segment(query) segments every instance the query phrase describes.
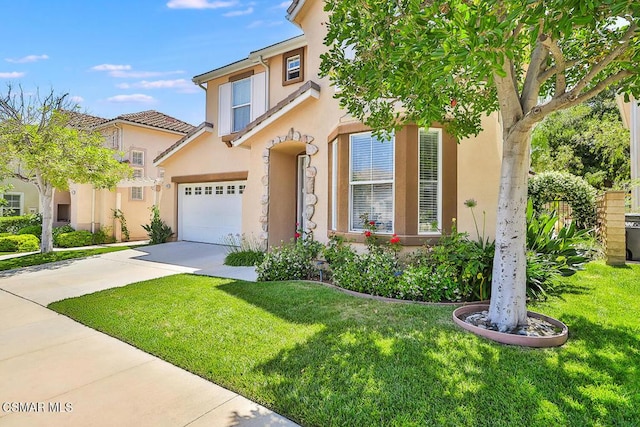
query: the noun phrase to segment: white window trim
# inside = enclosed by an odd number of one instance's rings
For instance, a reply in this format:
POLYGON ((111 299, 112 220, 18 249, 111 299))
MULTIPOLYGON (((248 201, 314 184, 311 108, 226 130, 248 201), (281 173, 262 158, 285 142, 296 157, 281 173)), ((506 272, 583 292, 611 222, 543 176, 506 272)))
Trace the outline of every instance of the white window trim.
POLYGON ((436 132, 438 135, 438 172, 437 201, 438 205, 437 220, 439 229, 442 228, 442 164, 442 129, 438 128, 418 128, 418 151, 416 154, 418 157, 418 190, 417 194, 418 208, 418 235, 438 236, 442 234, 440 230, 420 232, 420 163, 419 159, 420 147, 420 132, 436 132))
MULTIPOLYGON (((24 214, 24 205, 25 197, 23 192, 6 192, 2 194, 3 199, 5 195, 16 195, 20 196, 19 203, 20 204, 18 214, 16 215, 20 216, 24 214)), ((9 210, 16 209, 14 208, 8 207, 4 205, 3 205, 1 206, 0 207, 0 213, 3 217, 4 215, 4 211, 5 209, 9 210)))
POLYGON ((143 201, 144 199, 144 187, 135 187, 131 187, 131 190, 130 197, 132 201, 143 201), (134 197, 133 193, 134 189, 138 189, 139 188, 140 190, 141 197, 139 198, 134 197))
POLYGON ((131 165, 134 166, 140 167, 144 167, 145 161, 145 155, 144 151, 140 150, 132 150, 131 153, 131 165), (134 153, 140 153, 142 156, 142 163, 134 163, 134 153))
POLYGON ((387 231, 376 231, 376 234, 391 235, 395 232, 396 221, 395 223, 395 201, 396 181, 395 158, 396 154, 395 139, 395 135, 391 134, 391 140, 394 144, 392 158, 392 180, 386 180, 358 181, 355 182, 351 180, 352 174, 352 146, 353 136, 358 135, 369 134, 373 138, 372 132, 364 132, 354 133, 349 135, 349 154, 348 158, 349 162, 349 209, 348 213, 349 219, 349 232, 360 233, 364 230, 360 229, 355 229, 352 222, 353 202, 353 196, 352 192, 354 184, 359 185, 382 184, 391 182, 392 186, 392 212, 393 230, 387 231))
POLYGON ((132 167, 133 171, 132 178, 134 179, 141 178, 139 179, 144 178, 144 169, 141 167, 132 167), (138 177, 135 176, 136 172, 140 171, 140 176, 138 177))

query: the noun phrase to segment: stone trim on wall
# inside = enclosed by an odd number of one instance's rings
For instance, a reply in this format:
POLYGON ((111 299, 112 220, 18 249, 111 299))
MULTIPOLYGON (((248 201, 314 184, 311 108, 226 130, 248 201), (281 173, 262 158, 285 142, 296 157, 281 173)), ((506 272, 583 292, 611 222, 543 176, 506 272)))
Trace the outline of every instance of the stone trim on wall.
POLYGON ((266 249, 269 235, 269 215, 270 155, 271 149, 282 143, 289 142, 301 142, 305 144, 305 152, 308 157, 308 160, 305 166, 305 179, 303 187, 305 196, 304 200, 303 223, 301 226, 305 233, 311 233, 318 225, 312 221, 315 211, 315 207, 318 201, 315 191, 315 178, 317 174, 317 168, 311 165, 311 156, 315 155, 319 150, 318 146, 312 144, 314 137, 308 135, 304 135, 297 131, 291 128, 287 135, 276 137, 268 141, 262 155, 264 167, 264 174, 261 179, 263 190, 261 200, 262 209, 260 218, 261 230, 260 239, 266 249))

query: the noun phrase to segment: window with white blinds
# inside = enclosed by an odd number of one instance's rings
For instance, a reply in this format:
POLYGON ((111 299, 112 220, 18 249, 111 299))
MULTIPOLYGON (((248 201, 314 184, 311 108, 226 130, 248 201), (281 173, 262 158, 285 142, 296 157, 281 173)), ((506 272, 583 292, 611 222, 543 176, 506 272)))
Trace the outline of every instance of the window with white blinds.
POLYGON ((394 206, 393 202, 394 180, 394 140, 379 140, 369 132, 365 133, 350 135, 350 231, 363 231, 363 223, 362 218, 365 214, 371 221, 375 221, 378 231, 382 233, 393 233, 394 206))
POLYGON ((437 129, 419 129, 419 150, 418 188, 419 192, 418 197, 418 233, 437 233, 441 228, 441 131, 437 129))

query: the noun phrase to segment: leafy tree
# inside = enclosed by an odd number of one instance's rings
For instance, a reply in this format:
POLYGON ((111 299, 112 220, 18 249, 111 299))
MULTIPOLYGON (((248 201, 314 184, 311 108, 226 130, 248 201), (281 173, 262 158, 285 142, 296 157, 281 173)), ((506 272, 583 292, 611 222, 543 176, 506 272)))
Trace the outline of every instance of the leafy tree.
POLYGON ((428 127, 433 122, 443 122, 448 132, 459 138, 480 133, 482 115, 499 110, 503 132, 503 157, 498 205, 490 319, 502 330, 508 330, 526 322, 526 293, 525 218, 531 135, 534 125, 554 111, 581 104, 614 84, 636 95, 640 93, 640 43, 638 29, 640 2, 632 0, 451 0, 444 2, 429 0, 327 0, 325 8, 330 14, 325 42, 329 48, 322 58, 321 72, 341 88, 338 95, 341 105, 357 118, 382 131, 396 128, 405 121, 428 127))
POLYGON ((550 171, 563 171, 585 178, 590 184, 599 189, 617 187, 630 180, 630 142, 629 131, 623 127, 613 90, 607 90, 583 104, 564 110, 553 112, 542 121, 532 132, 532 169, 537 172, 550 171))
POLYGON ((110 188, 130 173, 131 168, 115 159, 113 151, 102 146, 103 140, 100 134, 70 127, 68 111, 76 110, 76 105, 69 101, 66 94, 58 95, 52 89, 44 98, 38 94, 26 95, 21 87, 16 93, 10 84, 6 93, 0 96, 0 171, 4 177, 12 177, 34 184, 38 190, 42 208, 43 228, 40 251, 45 253, 53 250, 52 232, 54 207, 53 202, 54 190, 67 190, 70 182, 81 183, 90 183, 97 188, 110 188))

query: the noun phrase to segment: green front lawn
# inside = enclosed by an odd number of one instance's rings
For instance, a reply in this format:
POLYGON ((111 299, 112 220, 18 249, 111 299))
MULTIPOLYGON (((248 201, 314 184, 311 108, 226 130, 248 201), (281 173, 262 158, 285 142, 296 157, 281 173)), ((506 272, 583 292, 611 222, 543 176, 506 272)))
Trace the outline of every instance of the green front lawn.
POLYGON ((615 269, 596 262, 568 280, 564 296, 530 308, 561 319, 570 326, 570 339, 564 347, 553 349, 526 349, 495 344, 458 329, 451 320, 452 308, 406 304, 392 304, 354 297, 311 282, 251 283, 189 275, 170 276, 51 304, 51 308, 127 342, 267 406, 301 424, 319 426, 417 425, 422 426, 583 426, 640 425, 640 266, 615 269))
POLYGON ((26 255, 2 260, 0 260, 0 271, 15 269, 44 264, 65 260, 80 258, 128 249, 131 247, 126 246, 113 246, 111 247, 101 247, 90 249, 77 250, 57 251, 51 252, 44 254, 39 253, 26 255))

